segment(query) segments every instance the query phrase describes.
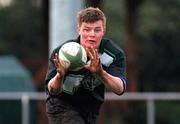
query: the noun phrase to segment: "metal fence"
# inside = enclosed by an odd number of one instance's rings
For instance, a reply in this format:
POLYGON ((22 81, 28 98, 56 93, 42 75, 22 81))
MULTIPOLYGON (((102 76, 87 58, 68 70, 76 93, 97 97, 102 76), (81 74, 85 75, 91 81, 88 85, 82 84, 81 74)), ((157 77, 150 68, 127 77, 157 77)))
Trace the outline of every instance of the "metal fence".
MULTIPOLYGON (((135 101, 146 101, 147 115, 147 124, 155 124, 155 101, 167 101, 180 100, 180 93, 164 93, 160 92, 162 93, 125 93, 124 95, 120 96, 117 95, 113 93, 106 93, 105 95, 105 99, 108 101, 116 100, 135 101)), ((43 92, 39 93, 29 92, 0 92, 0 100, 21 100, 22 108, 22 115, 21 119, 22 124, 29 124, 29 114, 30 104, 30 100, 45 100, 46 96, 47 95, 43 92)))

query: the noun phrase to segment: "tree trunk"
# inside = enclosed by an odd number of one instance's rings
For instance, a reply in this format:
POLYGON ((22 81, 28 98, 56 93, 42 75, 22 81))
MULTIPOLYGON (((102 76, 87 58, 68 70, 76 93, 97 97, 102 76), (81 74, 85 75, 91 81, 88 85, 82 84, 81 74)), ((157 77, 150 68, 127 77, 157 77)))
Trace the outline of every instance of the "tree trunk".
POLYGON ((128 90, 134 92, 136 92, 138 89, 138 81, 137 64, 137 49, 136 32, 136 19, 138 7, 142 0, 128 0, 126 1, 127 9, 127 27, 127 42, 126 47, 127 63, 127 69, 128 85, 128 90))

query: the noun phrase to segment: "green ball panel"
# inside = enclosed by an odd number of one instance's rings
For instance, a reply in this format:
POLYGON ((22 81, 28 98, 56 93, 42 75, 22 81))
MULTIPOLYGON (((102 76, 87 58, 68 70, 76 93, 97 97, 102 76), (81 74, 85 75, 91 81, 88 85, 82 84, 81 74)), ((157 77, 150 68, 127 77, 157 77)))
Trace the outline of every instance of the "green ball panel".
POLYGON ((72 71, 77 69, 83 67, 85 63, 82 61, 82 55, 83 55, 82 51, 83 53, 82 48, 81 46, 80 49, 77 54, 76 56, 73 56, 64 52, 63 53, 66 58, 70 61, 70 65, 69 70, 71 70, 72 71))

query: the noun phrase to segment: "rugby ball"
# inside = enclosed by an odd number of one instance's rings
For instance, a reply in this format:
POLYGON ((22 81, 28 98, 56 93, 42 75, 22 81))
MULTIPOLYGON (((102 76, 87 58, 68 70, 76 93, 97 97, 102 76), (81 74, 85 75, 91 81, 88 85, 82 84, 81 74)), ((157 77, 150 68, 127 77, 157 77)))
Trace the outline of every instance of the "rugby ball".
POLYGON ((61 48, 59 50, 59 58, 62 66, 66 69, 70 71, 77 71, 83 68, 86 63, 87 59, 87 55, 85 50, 83 46, 78 43, 74 42, 68 42, 64 44, 63 44, 61 48))

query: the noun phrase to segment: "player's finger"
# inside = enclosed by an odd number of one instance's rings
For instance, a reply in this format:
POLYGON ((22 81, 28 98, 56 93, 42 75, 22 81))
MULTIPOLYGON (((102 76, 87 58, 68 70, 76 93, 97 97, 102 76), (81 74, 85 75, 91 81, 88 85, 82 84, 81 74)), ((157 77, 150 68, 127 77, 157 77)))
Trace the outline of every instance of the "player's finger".
POLYGON ((95 62, 97 61, 98 55, 97 49, 94 49, 92 46, 90 49, 92 55, 95 62))
POLYGON ((95 61, 96 59, 96 51, 95 50, 91 45, 90 50, 92 55, 94 59, 95 61))
POLYGON ((57 60, 55 59, 53 59, 54 63, 56 68, 58 68, 57 60))
POLYGON ((54 60, 56 68, 62 67, 61 66, 60 60, 57 53, 55 53, 55 59, 54 60))
POLYGON ((95 48, 94 52, 96 60, 97 61, 99 61, 99 56, 97 48, 96 50, 95 48))
POLYGON ((101 64, 100 56, 98 55, 97 63, 100 64, 101 64))
POLYGON ((90 48, 86 48, 86 50, 87 54, 90 59, 91 60, 95 59, 94 58, 90 48))
POLYGON ((57 53, 55 53, 55 57, 58 63, 60 63, 60 61, 59 57, 57 53))
POLYGON ((95 63, 98 64, 99 64, 99 54, 97 49, 94 49, 92 46, 91 50, 94 58, 95 63))

